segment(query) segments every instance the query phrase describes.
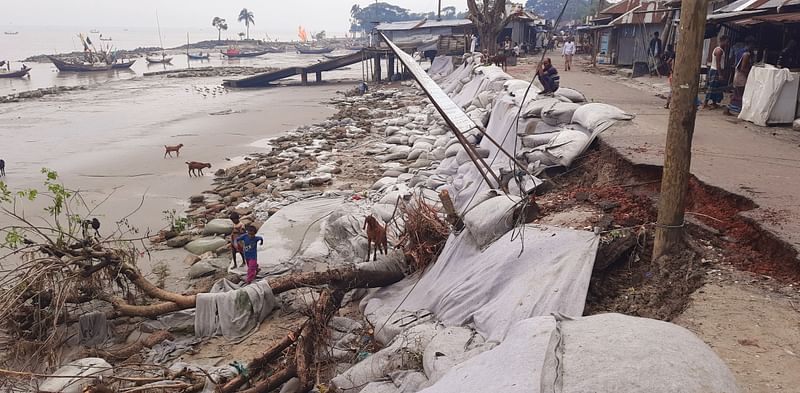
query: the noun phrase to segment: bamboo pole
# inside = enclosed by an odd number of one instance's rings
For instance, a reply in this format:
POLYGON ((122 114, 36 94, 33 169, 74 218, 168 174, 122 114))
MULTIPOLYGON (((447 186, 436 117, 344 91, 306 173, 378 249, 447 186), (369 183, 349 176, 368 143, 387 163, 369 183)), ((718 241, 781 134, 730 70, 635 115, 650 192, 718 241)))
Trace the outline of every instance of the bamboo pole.
POLYGON ((679 29, 680 31, 672 80, 672 94, 665 152, 665 158, 659 202, 658 216, 653 253, 653 260, 672 251, 674 247, 680 243, 683 233, 685 200, 690 172, 691 154, 691 146, 696 117, 697 107, 695 103, 698 91, 699 79, 699 69, 707 12, 708 0, 683 0, 679 29))

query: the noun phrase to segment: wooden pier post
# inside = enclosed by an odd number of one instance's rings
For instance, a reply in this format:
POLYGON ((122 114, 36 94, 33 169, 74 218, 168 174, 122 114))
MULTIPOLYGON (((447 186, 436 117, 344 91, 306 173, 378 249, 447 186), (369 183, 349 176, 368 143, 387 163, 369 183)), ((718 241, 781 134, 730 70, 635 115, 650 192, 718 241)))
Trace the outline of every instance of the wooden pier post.
POLYGON ((395 73, 395 57, 392 53, 387 56, 387 77, 389 82, 393 82, 393 77, 395 73))
POLYGON ((380 52, 376 52, 375 56, 374 57, 374 65, 375 63, 374 72, 374 80, 379 83, 382 81, 382 71, 381 56, 380 52))
POLYGON ((322 71, 317 71, 315 76, 316 78, 316 83, 321 83, 322 81, 322 71))
POLYGON ((301 75, 301 79, 302 85, 307 85, 308 81, 308 77, 307 72, 303 71, 301 75))

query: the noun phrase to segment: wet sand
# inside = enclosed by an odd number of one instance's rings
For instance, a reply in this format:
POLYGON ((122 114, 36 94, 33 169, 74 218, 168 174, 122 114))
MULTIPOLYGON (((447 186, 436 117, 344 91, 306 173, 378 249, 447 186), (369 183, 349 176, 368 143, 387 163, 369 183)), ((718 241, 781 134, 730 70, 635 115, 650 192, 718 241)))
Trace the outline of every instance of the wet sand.
MULTIPOLYGON (((277 135, 299 125, 320 121, 335 112, 323 103, 339 91, 349 88, 349 84, 340 83, 318 86, 280 87, 256 90, 224 90, 219 87, 221 80, 210 78, 177 79, 157 77, 109 83, 97 88, 0 106, 0 135, 3 139, 0 155, 6 162, 7 182, 12 190, 41 186, 43 178, 39 170, 43 167, 57 170, 67 187, 80 188, 89 200, 102 201, 108 194, 114 193, 95 213, 110 228, 112 222, 135 210, 144 196, 144 204, 128 221, 143 233, 149 229, 153 232, 165 226, 162 210, 175 208, 180 211, 189 196, 209 188, 215 170, 228 164, 227 159, 264 149, 249 145, 261 139, 277 135), (185 161, 211 162, 212 167, 203 178, 189 178, 185 161), (164 145, 184 144, 180 158, 164 158, 164 145), (224 111, 232 112, 224 115, 210 115, 224 111)), ((7 218, 0 218, 0 224, 7 224, 7 218)))

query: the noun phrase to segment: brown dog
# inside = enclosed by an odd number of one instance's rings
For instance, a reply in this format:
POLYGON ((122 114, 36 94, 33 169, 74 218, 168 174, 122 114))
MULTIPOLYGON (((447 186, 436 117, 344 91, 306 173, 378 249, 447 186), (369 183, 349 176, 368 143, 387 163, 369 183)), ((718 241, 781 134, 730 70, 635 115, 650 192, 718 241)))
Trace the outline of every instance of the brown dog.
POLYGON ((169 146, 165 145, 165 151, 164 158, 166 158, 168 154, 172 158, 171 153, 174 151, 179 158, 179 154, 180 149, 184 146, 183 144, 179 144, 174 146, 169 146))
POLYGON ((365 218, 364 229, 366 230, 368 243, 367 257, 367 261, 369 261, 371 248, 370 246, 374 244, 373 260, 377 260, 377 252, 382 249, 382 254, 386 255, 388 251, 386 230, 371 214, 365 218))
POLYGON ((188 165, 189 173, 189 177, 196 176, 204 176, 203 171, 204 168, 211 168, 211 163, 205 163, 193 161, 189 161, 185 163, 188 165))

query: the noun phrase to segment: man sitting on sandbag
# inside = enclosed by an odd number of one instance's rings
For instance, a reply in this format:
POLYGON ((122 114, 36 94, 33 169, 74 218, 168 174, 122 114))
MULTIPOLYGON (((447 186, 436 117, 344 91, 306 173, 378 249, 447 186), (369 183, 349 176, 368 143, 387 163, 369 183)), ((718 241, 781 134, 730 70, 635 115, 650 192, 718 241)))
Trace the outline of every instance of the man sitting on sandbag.
POLYGON ((537 68, 537 75, 539 80, 543 87, 542 94, 553 94, 559 87, 559 82, 560 78, 557 70, 552 64, 550 58, 545 58, 541 65, 537 68))

